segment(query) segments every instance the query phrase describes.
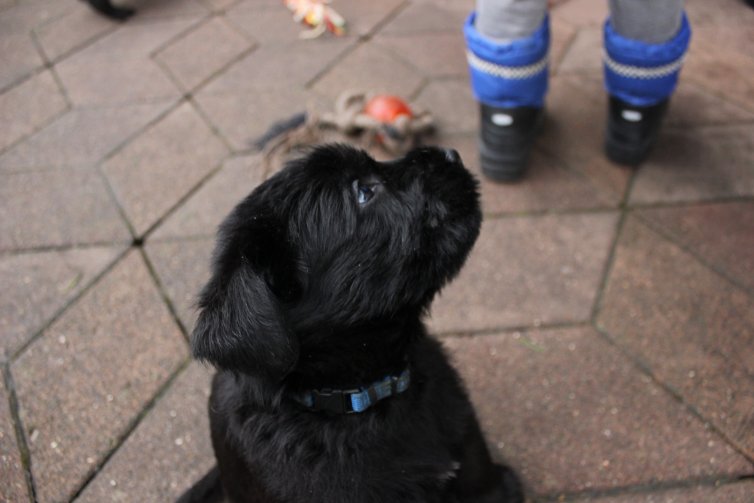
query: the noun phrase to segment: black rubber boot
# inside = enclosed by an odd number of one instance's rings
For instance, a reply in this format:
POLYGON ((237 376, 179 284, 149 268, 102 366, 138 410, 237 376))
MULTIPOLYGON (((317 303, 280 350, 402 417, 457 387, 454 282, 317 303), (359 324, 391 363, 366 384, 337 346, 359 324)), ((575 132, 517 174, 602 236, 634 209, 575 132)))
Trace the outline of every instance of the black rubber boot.
POLYGON ((606 155, 612 161, 618 164, 635 167, 644 161, 648 156, 659 132, 661 124, 669 103, 668 99, 652 106, 642 107, 633 106, 617 98, 610 96, 609 101, 608 121, 605 147, 606 155))
POLYGON ((501 108, 481 104, 481 122, 479 147, 482 173, 487 177, 497 182, 510 182, 519 179, 525 171, 532 146, 542 126, 544 114, 542 108, 529 107, 501 108))

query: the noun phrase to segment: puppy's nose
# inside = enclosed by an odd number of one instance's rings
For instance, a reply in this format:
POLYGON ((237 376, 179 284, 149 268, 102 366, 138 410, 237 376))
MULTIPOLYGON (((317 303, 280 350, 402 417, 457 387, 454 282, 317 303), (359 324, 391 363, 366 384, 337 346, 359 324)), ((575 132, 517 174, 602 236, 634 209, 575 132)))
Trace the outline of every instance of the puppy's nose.
POLYGON ((447 158, 448 162, 456 163, 460 162, 460 156, 458 152, 454 149, 444 149, 446 160, 447 158))

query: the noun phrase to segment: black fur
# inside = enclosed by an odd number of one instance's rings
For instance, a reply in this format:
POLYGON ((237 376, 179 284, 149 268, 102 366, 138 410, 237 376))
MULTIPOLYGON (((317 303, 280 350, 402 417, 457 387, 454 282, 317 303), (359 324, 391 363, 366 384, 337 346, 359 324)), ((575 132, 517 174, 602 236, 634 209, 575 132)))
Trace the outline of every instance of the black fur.
MULTIPOLYGON (((459 271, 477 237, 481 219, 476 183, 454 152, 431 148, 416 149, 398 161, 379 163, 363 152, 342 145, 317 148, 262 184, 233 210, 220 227, 211 278, 200 295, 200 315, 192 337, 193 354, 217 366, 209 408, 212 438, 225 495, 232 502, 277 503, 516 503, 523 500, 520 484, 510 469, 493 464, 463 386, 437 342, 428 336, 420 318, 438 291, 459 271), (370 384, 389 374, 399 374, 408 364, 413 378, 407 392, 386 399, 361 414, 339 415, 310 411, 291 398, 300 391, 325 388, 346 389, 370 384)), ((182 501, 205 501, 209 476, 182 497, 182 501)))

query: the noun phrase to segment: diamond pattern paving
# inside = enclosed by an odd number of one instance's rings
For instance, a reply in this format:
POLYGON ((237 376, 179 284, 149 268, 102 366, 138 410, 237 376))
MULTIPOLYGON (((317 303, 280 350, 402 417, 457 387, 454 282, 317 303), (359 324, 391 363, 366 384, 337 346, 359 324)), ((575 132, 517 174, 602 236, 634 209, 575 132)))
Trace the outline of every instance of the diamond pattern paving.
POLYGON ((445 343, 468 384, 490 444, 520 471, 527 484, 536 493, 568 492, 722 474, 734 475, 751 471, 751 464, 660 388, 647 377, 637 373, 631 364, 591 329, 569 329, 447 339, 445 343), (550 434, 554 428, 559 435, 550 434))
POLYGON ((67 250, 0 256, 0 282, 4 287, 0 294, 0 358, 5 359, 17 351, 60 310, 90 284, 94 278, 113 262, 124 248, 110 247, 94 247, 67 250))
POLYGON ((180 83, 184 90, 191 90, 251 47, 251 43, 218 18, 213 18, 182 38, 173 43, 159 53, 156 59, 164 64, 180 83))
POLYGON ((754 286, 754 245, 754 202, 733 202, 722 204, 704 204, 691 206, 648 209, 636 213, 645 220, 706 261, 725 273, 728 278, 753 290, 754 286))
POLYGON ((207 413, 207 401, 209 397, 210 372, 195 362, 173 382, 156 407, 148 412, 134 432, 76 501, 96 503, 107 501, 130 501, 135 493, 144 501, 173 501, 214 465, 214 456, 210 442, 209 427, 207 413))
POLYGON ((69 498, 96 468, 144 407, 187 356, 185 341, 173 322, 153 285, 139 253, 133 251, 55 323, 16 360, 11 368, 16 383, 21 416, 32 457, 32 469, 39 501, 58 501, 69 498))
POLYGON ((581 173, 570 168, 551 156, 535 150, 532 155, 524 180, 520 183, 510 184, 500 184, 492 182, 483 177, 479 165, 476 135, 456 136, 450 135, 436 140, 437 144, 451 147, 457 149, 466 165, 480 179, 483 211, 488 214, 512 213, 572 209, 599 208, 608 208, 614 205, 611 197, 591 180, 581 173))
POLYGON ((16 145, 0 157, 0 169, 15 170, 23 168, 55 167, 92 165, 98 162, 167 109, 170 103, 158 102, 153 104, 135 105, 126 107, 84 108, 77 108, 68 112, 25 141, 16 145))
POLYGON ((26 478, 16 437, 16 433, 9 405, 9 395, 3 381, 0 384, 0 501, 28 501, 29 496, 26 478))
POLYGON ((194 325, 196 295, 207 278, 217 225, 241 199, 279 167, 281 155, 267 161, 251 144, 277 121, 303 111, 327 112, 344 90, 394 93, 434 114, 438 131, 428 142, 457 149, 479 180, 485 224, 465 270, 435 301, 428 324, 443 340, 470 389, 492 450, 521 472, 532 503, 559 501, 611 503, 751 503, 754 472, 754 131, 754 11, 743 0, 685 0, 695 36, 656 149, 639 170, 620 169, 605 158, 606 97, 601 72, 601 27, 609 8, 606 0, 551 0, 550 86, 544 127, 524 178, 503 186, 484 179, 478 168, 478 106, 470 93, 461 28, 475 2, 468 0, 333 0, 332 5, 349 22, 347 36, 308 39, 282 3, 265 0, 122 0, 138 10, 126 23, 114 23, 93 12, 85 2, 70 0, 0 0, 0 313, 0 501, 25 502, 172 501, 213 465, 205 408, 211 371, 189 360, 186 337, 194 325))
POLYGON ((0 251, 29 248, 111 242, 123 243, 130 240, 130 235, 115 206, 99 173, 89 168, 65 170, 48 170, 13 173, 3 175, 4 182, 0 189, 0 251))
POLYGON ((0 123, 5 124, 0 134, 0 151, 4 149, 27 134, 31 133, 61 112, 66 108, 65 100, 59 91, 50 72, 43 72, 31 78, 0 97, 0 123))
POLYGON ((226 148, 189 104, 184 104, 142 134, 103 165, 103 170, 113 187, 115 193, 137 235, 142 235, 161 217, 217 166, 226 152, 226 148))
POLYGON ((199 291, 209 278, 210 268, 209 258, 214 246, 214 236, 209 238, 162 242, 150 242, 146 248, 147 254, 164 289, 184 327, 190 332, 193 328, 196 318, 196 303, 199 291))
POLYGON ((629 219, 621 235, 598 322, 618 344, 637 356, 662 381, 671 387, 750 456, 754 453, 754 430, 750 428, 754 398, 754 299, 701 265, 691 256, 633 219, 629 219))
POLYGON ((189 200, 171 215, 165 221, 152 235, 155 239, 176 237, 214 237, 216 230, 223 218, 246 196, 263 180, 265 173, 261 155, 256 155, 231 158, 225 162, 221 170, 197 190, 189 200))
POLYGON ((749 124, 743 125, 667 131, 659 139, 652 158, 638 174, 631 195, 631 202, 635 204, 665 202, 698 201, 754 194, 754 129, 749 124))
POLYGON ((73 103, 77 105, 107 105, 144 102, 178 97, 180 92, 168 77, 148 55, 196 23, 196 19, 188 18, 180 18, 176 20, 139 24, 128 30, 121 28, 59 63, 56 67, 62 81, 73 103), (118 85, 122 82, 128 82, 127 86, 118 85))
POLYGON ((567 215, 489 220, 483 224, 482 233, 465 267, 456 281, 446 288, 432 307, 432 327, 439 332, 455 332, 589 320, 616 223, 616 215, 610 212, 578 215, 567 215))
POLYGON ((737 503, 747 503, 751 501, 751 496, 754 492, 754 483, 750 481, 741 483, 719 486, 702 487, 687 489, 679 489, 647 494, 638 494, 582 500, 577 501, 591 501, 597 503, 695 503, 714 502, 737 503))

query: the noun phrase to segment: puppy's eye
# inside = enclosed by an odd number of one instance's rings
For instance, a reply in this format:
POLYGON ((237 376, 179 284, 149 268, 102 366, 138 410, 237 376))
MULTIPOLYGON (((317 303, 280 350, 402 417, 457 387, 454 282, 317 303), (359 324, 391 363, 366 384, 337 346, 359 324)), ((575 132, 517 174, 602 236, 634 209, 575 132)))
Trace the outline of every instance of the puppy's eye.
POLYGON ((359 205, 365 205, 375 196, 378 189, 381 184, 379 182, 369 183, 363 183, 358 180, 353 182, 353 186, 357 201, 359 205))
POLYGON ((374 195, 373 189, 369 186, 358 186, 358 203, 363 204, 367 203, 374 195))

